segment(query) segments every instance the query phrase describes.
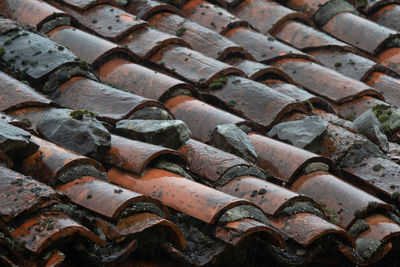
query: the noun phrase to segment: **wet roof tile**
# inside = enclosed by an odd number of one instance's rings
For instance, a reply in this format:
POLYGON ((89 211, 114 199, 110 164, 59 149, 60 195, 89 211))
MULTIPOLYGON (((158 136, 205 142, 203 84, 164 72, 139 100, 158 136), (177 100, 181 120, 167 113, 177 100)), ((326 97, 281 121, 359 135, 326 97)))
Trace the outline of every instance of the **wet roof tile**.
POLYGON ((319 202, 329 210, 333 211, 330 215, 335 219, 337 219, 337 225, 345 229, 349 229, 356 219, 356 211, 366 211, 369 207, 370 203, 376 203, 375 209, 383 208, 390 209, 390 206, 377 198, 353 186, 326 172, 314 172, 308 175, 304 175, 297 179, 291 187, 294 191, 308 196, 319 202))
POLYGON ((105 153, 103 161, 109 164, 134 173, 140 176, 145 170, 151 161, 159 157, 168 158, 177 163, 185 164, 186 158, 181 154, 174 150, 142 142, 121 137, 116 135, 112 135, 110 149, 105 153))
POLYGON ((14 109, 20 109, 25 107, 36 106, 47 106, 52 104, 52 101, 44 96, 37 92, 29 86, 13 78, 2 72, 0 72, 0 89, 2 92, 0 104, 0 111, 6 111, 14 109))
POLYGON ((55 102, 64 107, 67 107, 73 109, 87 109, 95 113, 97 117, 105 120, 114 123, 120 120, 128 118, 132 113, 146 106, 155 106, 164 109, 162 104, 160 102, 122 91, 101 83, 82 77, 75 77, 60 86, 54 98, 55 102))
POLYGON ((282 60, 272 65, 280 67, 286 73, 297 83, 313 93, 336 103, 342 103, 368 95, 376 96, 378 98, 382 98, 379 92, 362 83, 344 76, 334 71, 312 62, 308 62, 303 60, 286 59, 288 60, 282 60))
POLYGON ((379 25, 368 20, 355 15, 354 14, 345 12, 346 13, 340 13, 330 20, 323 28, 326 32, 343 41, 372 54, 379 52, 388 41, 400 36, 397 32, 379 25))
POLYGON ((148 23, 142 20, 137 18, 133 15, 113 6, 107 5, 97 5, 90 8, 81 13, 65 7, 63 7, 68 13, 82 25, 86 28, 104 38, 109 39, 113 41, 117 41, 129 33, 137 29, 145 27, 148 23))
POLYGON ((238 6, 233 9, 232 13, 238 17, 247 21, 256 29, 262 33, 272 33, 276 31, 281 25, 283 23, 288 20, 302 20, 307 21, 310 19, 301 13, 292 10, 273 1, 267 0, 268 1, 256 0, 243 0, 238 6))
POLYGON ((234 124, 238 125, 246 123, 246 120, 227 112, 212 106, 190 96, 178 96, 170 99, 165 103, 167 107, 176 118, 185 122, 188 126, 192 133, 194 138, 204 142, 209 141, 210 135, 216 126, 223 124, 234 124))
POLYGON ((370 76, 366 82, 368 85, 375 88, 381 92, 387 102, 393 105, 400 106, 400 100, 398 96, 399 96, 400 92, 400 80, 380 72, 375 72, 370 76))
POLYGON ((400 73, 400 48, 396 47, 394 48, 388 49, 379 54, 378 58, 377 59, 378 62, 387 67, 398 73, 400 73))
POLYGON ((193 181, 162 170, 154 169, 149 169, 143 177, 138 177, 132 174, 113 168, 108 173, 110 180, 115 183, 121 186, 153 197, 159 200, 164 204, 207 223, 214 224, 219 216, 226 210, 242 204, 256 206, 249 202, 229 195, 193 181))
POLYGON ((104 3, 114 4, 113 5, 119 6, 119 1, 117 0, 61 0, 60 2, 74 7, 75 8, 82 10, 86 10, 92 6, 104 3))
POLYGON ((57 189, 63 192, 71 198, 71 201, 79 205, 104 216, 109 218, 114 219, 133 202, 143 201, 142 202, 148 201, 158 203, 149 197, 134 192, 130 190, 123 190, 121 187, 113 185, 107 182, 91 177, 87 176, 80 179, 77 179, 71 182, 58 187, 57 189))
POLYGON ((400 31, 400 26, 398 22, 398 18, 400 17, 400 5, 398 4, 389 4, 378 10, 370 16, 370 19, 385 27, 390 28, 397 31, 400 31))
POLYGON ((0 166, 0 186, 1 190, 0 192, 1 204, 0 209, 1 217, 4 221, 8 221, 12 218, 16 217, 25 212, 32 212, 40 208, 48 206, 55 203, 60 199, 59 194, 50 187, 36 181, 31 178, 9 169, 5 167, 0 166))
POLYGON ((259 134, 254 133, 250 133, 249 136, 256 150, 258 156, 257 165, 263 169, 268 171, 279 179, 285 183, 292 183, 307 165, 313 162, 321 162, 333 166, 328 159, 302 149, 298 148, 259 134))
POLYGON ((313 1, 307 0, 290 0, 286 2, 285 1, 285 5, 294 10, 300 11, 300 12, 304 13, 310 17, 312 17, 319 9, 322 6, 326 3, 330 1, 328 0, 311 0, 313 1))
POLYGON ((153 15, 160 12, 170 12, 176 14, 181 14, 181 10, 180 10, 173 6, 167 3, 158 1, 148 0, 138 0, 134 2, 128 0, 128 5, 126 6, 126 10, 132 14, 133 14, 142 19, 146 19, 146 20, 152 16, 153 15))
POLYGON ((171 34, 175 34, 179 36, 189 44, 190 44, 193 49, 203 54, 212 58, 222 60, 230 54, 235 54, 252 59, 252 56, 240 46, 239 46, 228 39, 209 29, 201 26, 191 21, 170 13, 158 13, 149 19, 150 25, 161 31, 171 34), (181 34, 180 31, 184 31, 181 34))

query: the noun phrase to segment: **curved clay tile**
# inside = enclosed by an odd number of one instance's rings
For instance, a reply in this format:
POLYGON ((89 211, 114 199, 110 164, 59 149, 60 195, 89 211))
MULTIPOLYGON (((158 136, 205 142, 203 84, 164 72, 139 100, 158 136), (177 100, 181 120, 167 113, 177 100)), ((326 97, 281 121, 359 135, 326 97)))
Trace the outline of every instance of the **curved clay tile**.
POLYGON ((148 25, 148 23, 142 20, 137 18, 133 15, 113 6, 107 5, 97 5, 82 12, 75 11, 75 9, 63 7, 63 9, 73 17, 80 24, 90 31, 102 37, 115 42, 119 40, 128 34, 136 30, 144 27, 148 25))
POLYGON ((246 199, 256 204, 261 207, 265 214, 271 216, 276 216, 285 208, 292 205, 297 202, 315 202, 309 197, 300 195, 283 187, 274 184, 256 177, 250 176, 241 176, 232 180, 220 188, 220 190, 233 196, 246 199))
POLYGON ((378 62, 383 65, 400 74, 400 48, 396 47, 397 48, 392 48, 387 50, 383 52, 378 55, 377 62, 378 62))
POLYGON ((28 220, 14 231, 11 236, 20 243, 28 250, 37 254, 45 250, 46 248, 51 246, 53 242, 56 242, 75 234, 86 238, 98 245, 103 246, 105 245, 105 241, 101 239, 85 227, 79 224, 67 216, 60 212, 48 211, 28 220))
POLYGON ((289 0, 284 2, 285 5, 292 9, 303 13, 310 17, 311 17, 325 4, 331 0, 289 0))
POLYGON ((293 82, 288 75, 278 68, 267 65, 254 61, 253 61, 239 57, 229 58, 225 62, 243 71, 249 78, 249 79, 261 82, 266 79, 271 78, 278 78, 284 81, 291 83, 293 82))
POLYGON ((355 50, 353 47, 334 38, 330 36, 325 33, 319 31, 314 28, 299 22, 295 21, 288 21, 276 32, 274 36, 280 40, 293 46, 300 50, 304 51, 316 49, 321 48, 335 48, 347 50, 355 50))
MULTIPOLYGON (((118 0, 53 0, 55 1, 62 2, 63 4, 71 6, 79 10, 84 11, 88 9, 93 6, 101 4, 110 4, 119 7, 121 7, 121 5, 118 0)), ((47 0, 50 1, 54 1, 52 0, 47 0)))
POLYGON ((159 200, 165 205, 177 210, 185 213, 193 217, 209 224, 214 224, 219 216, 229 209, 241 205, 248 205, 256 207, 256 205, 248 201, 231 196, 216 190, 212 188, 163 170, 155 169, 148 169, 147 173, 141 178, 132 174, 113 168, 108 173, 109 178, 112 182, 121 186, 152 197, 159 200))
POLYGON ((309 24, 312 24, 311 20, 303 14, 290 9, 276 2, 269 0, 243 0, 238 6, 233 9, 232 13, 238 17, 250 23, 250 25, 262 33, 273 33, 285 22, 289 20, 301 20, 305 21, 309 24))
POLYGON ((137 0, 135 1, 127 1, 129 2, 127 6, 125 8, 129 13, 133 14, 142 19, 148 20, 151 16, 157 13, 164 12, 170 12, 178 15, 182 14, 180 10, 170 4, 158 1, 148 0, 137 0))
POLYGON ((400 31, 400 25, 398 19, 400 16, 400 6, 397 2, 397 4, 393 4, 387 5, 373 13, 369 18, 370 19, 381 25, 394 30, 399 31, 400 31))
MULTIPOLYGON (((8 18, 16 20, 22 23, 31 25, 40 30, 44 23, 56 18, 67 17, 68 15, 63 11, 52 6, 41 0, 4 0, 2 6, 1 4, 0 13, 7 16, 8 18)), ((70 21, 67 19, 67 23, 70 21)))
POLYGON ((82 31, 72 27, 68 26, 62 26, 56 28, 47 34, 50 39, 71 49, 78 57, 87 62, 96 66, 100 64, 104 59, 109 57, 114 54, 121 53, 125 54, 127 57, 131 57, 135 58, 135 56, 129 49, 123 48, 118 45, 96 36, 82 31))
POLYGON ((367 58, 359 56, 355 54, 347 52, 341 51, 332 51, 321 49, 322 50, 311 51, 310 54, 320 61, 323 65, 353 79, 361 81, 365 81, 372 73, 378 71, 385 72, 394 76, 398 76, 396 73, 367 58))
MULTIPOLYGON (((210 182, 217 185, 222 185, 226 183, 226 179, 222 180, 221 178, 231 169, 237 167, 246 167, 246 169, 255 168, 254 165, 235 155, 223 151, 203 143, 190 139, 186 144, 179 149, 180 152, 187 157, 189 164, 188 163, 189 170, 206 179, 210 182)), ((258 174, 262 177, 263 175, 261 170, 255 169, 254 171, 254 175, 258 174)))
POLYGON ((234 124, 238 125, 242 124, 246 124, 246 120, 196 99, 188 96, 178 96, 168 100, 165 104, 166 106, 175 117, 185 122, 191 131, 194 138, 203 142, 209 141, 210 135, 216 126, 223 124, 234 124))
POLYGON ((287 144, 259 134, 253 133, 249 134, 250 139, 254 146, 258 157, 257 161, 257 165, 263 169, 268 171, 281 181, 289 184, 295 181, 307 165, 314 162, 321 162, 330 166, 331 171, 334 170, 332 162, 328 159, 307 151, 287 144))
POLYGON ((175 246, 183 250, 186 246, 186 241, 182 232, 175 224, 154 214, 150 213, 140 213, 124 218, 119 218, 115 224, 105 220, 99 217, 95 218, 98 227, 103 230, 106 237, 111 240, 116 241, 123 239, 131 235, 136 235, 141 233, 145 231, 150 231, 161 228, 163 231, 167 232, 175 246))
POLYGON ((267 64, 277 61, 284 58, 301 58, 313 61, 315 60, 312 57, 304 53, 277 40, 273 37, 264 35, 248 28, 242 27, 238 27, 226 33, 225 36, 229 38, 229 39, 245 48, 257 61, 267 64))
POLYGON ((155 99, 164 102, 173 94, 175 90, 184 89, 190 91, 195 97, 200 95, 193 85, 190 84, 166 75, 152 70, 137 64, 132 63, 124 59, 116 58, 108 61, 100 66, 97 73, 102 82, 106 83, 112 86, 126 91, 135 94, 152 99, 155 99))
POLYGON ((168 158, 175 162, 185 165, 187 160, 183 155, 174 150, 142 142, 121 137, 116 135, 112 135, 110 149, 105 153, 103 161, 104 162, 111 165, 134 173, 140 176, 145 170, 151 161, 161 156, 168 158))
POLYGON ((58 193, 48 186, 36 181, 31 178, 9 169, 5 167, 0 166, 0 186, 1 190, 0 195, 1 198, 0 207, 1 220, 8 221, 17 216, 25 212, 32 212, 43 207, 45 207, 58 202, 60 198, 58 193))
POLYGON ((74 77, 61 85, 54 96, 54 101, 61 106, 70 108, 71 109, 87 109, 95 113, 97 117, 113 123, 115 123, 120 120, 128 118, 133 113, 138 110, 147 106, 153 106, 165 109, 162 103, 114 88, 83 77, 74 77))
POLYGON ((136 55, 137 55, 142 59, 148 59, 159 50, 170 45, 176 45, 182 47, 191 47, 184 40, 173 35, 168 34, 149 27, 145 27, 147 28, 140 29, 130 34, 120 41, 119 44, 125 46, 136 55))
POLYGON ((396 223, 390 219, 384 216, 379 214, 375 214, 365 218, 366 224, 367 222, 370 228, 361 233, 357 237, 357 239, 378 240, 383 242, 387 242, 392 240, 392 239, 400 237, 400 226, 396 223))
POLYGON ((0 90, 1 92, 0 111, 6 111, 24 108, 34 106, 48 106, 53 103, 51 100, 37 92, 29 86, 13 78, 2 72, 0 72, 0 90))
POLYGON ((389 105, 389 104, 373 97, 369 96, 365 96, 360 98, 338 105, 333 104, 332 107, 335 113, 339 115, 341 117, 347 119, 353 119, 357 117, 363 113, 364 111, 377 105, 389 105))
POLYGON ((323 26, 323 30, 342 41, 343 41, 372 54, 378 53, 387 43, 396 38, 400 37, 399 33, 351 13, 346 12, 344 13, 339 13, 323 26))
POLYGON ((327 235, 333 235, 339 240, 345 244, 350 246, 355 247, 355 241, 348 232, 341 228, 332 224, 317 216, 313 214, 305 213, 299 213, 301 214, 296 214, 289 217, 282 217, 274 219, 270 219, 270 224, 274 227, 285 232, 286 235, 294 240, 298 243, 304 246, 309 246, 316 241, 321 238, 327 235))
MULTIPOLYGON (((397 0, 366 0, 365 3, 363 1, 363 6, 359 7, 364 13, 370 13, 384 6, 388 5, 392 3, 397 3, 398 5, 399 1, 397 0)), ((349 2, 356 6, 358 2, 355 0, 350 0, 349 2)))
POLYGON ((384 97, 386 101, 387 102, 393 105, 400 106, 400 97, 399 99, 400 91, 400 79, 395 78, 380 72, 375 72, 370 76, 366 82, 366 84, 379 90, 384 97))
POLYGON ((21 166, 21 171, 25 174, 30 176, 44 183, 52 185, 56 183, 56 179, 67 170, 72 167, 84 164, 91 165, 101 171, 105 171, 99 163, 92 159, 80 155, 37 137, 32 136, 33 141, 40 146, 38 151, 24 160, 21 166))
POLYGON ((313 93, 323 97, 338 104, 346 102, 368 95, 374 96, 382 99, 383 98, 379 92, 361 82, 346 77, 330 69, 314 63, 298 59, 289 59, 285 60, 282 60, 272 65, 279 67, 297 83, 313 93))
POLYGON ((331 219, 337 220, 337 225, 345 229, 350 228, 357 218, 355 215, 357 211, 365 211, 374 212, 374 209, 386 209, 390 209, 390 205, 371 195, 351 185, 331 174, 323 171, 319 171, 302 176, 295 181, 291 187, 291 189, 298 193, 306 195, 321 203, 329 212, 331 219), (370 203, 374 203, 374 207, 369 207, 370 203))
POLYGON ((133 192, 134 191, 123 189, 118 186, 113 185, 103 180, 99 180, 92 177, 87 176, 77 179, 71 182, 58 187, 57 190, 64 192, 70 198, 72 202, 87 209, 111 219, 116 219, 120 214, 123 211, 133 202, 152 202, 159 205, 159 202, 147 196, 133 192))
POLYGON ((400 166, 394 162, 388 159, 375 157, 363 158, 357 165, 356 163, 349 166, 345 166, 343 169, 345 174, 359 182, 363 184, 363 189, 368 191, 388 201, 399 203, 400 199, 396 197, 396 192, 400 191, 399 190, 400 178, 399 174, 400 172, 400 166))
POLYGON ((238 18, 233 15, 224 9, 215 5, 209 3, 202 0, 190 0, 183 6, 182 11, 185 17, 207 28, 223 35, 229 30, 239 26, 243 26, 248 27, 249 25, 247 21, 238 18))
POLYGON ((254 235, 258 238, 280 248, 285 248, 285 242, 283 238, 277 230, 272 227, 252 219, 246 218, 248 219, 244 219, 228 223, 223 227, 219 226, 216 230, 215 236, 221 240, 234 246, 236 246, 247 237, 254 235))
POLYGON ((254 59, 243 47, 239 46, 228 39, 211 30, 191 21, 177 15, 164 12, 166 13, 159 13, 153 16, 149 21, 150 25, 161 31, 171 34, 177 34, 195 50, 207 56, 215 59, 222 60, 231 54, 238 55, 245 58, 254 59), (178 31, 184 31, 181 33, 178 31))
POLYGON ((158 65, 165 69, 170 73, 181 77, 186 80, 199 85, 206 86, 210 84, 214 80, 227 75, 246 76, 242 71, 227 64, 208 57, 198 52, 184 47, 172 46, 167 46, 159 51, 153 56, 149 60, 153 63, 158 65))
POLYGON ((211 90, 205 94, 210 95, 223 103, 233 111, 240 116, 248 119, 260 125, 261 127, 268 128, 279 122, 282 117, 293 111, 297 111, 307 113, 307 108, 304 104, 265 85, 254 81, 239 77, 229 76, 226 83, 220 88, 211 90))
POLYGON ((41 35, 24 30, 20 30, 4 35, 0 35, 0 43, 3 53, 1 57, 3 64, 3 69, 7 69, 12 73, 29 82, 35 89, 46 91, 52 76, 55 76, 62 81, 63 77, 55 75, 58 71, 63 70, 67 72, 71 70, 78 69, 82 70, 86 67, 84 63, 78 59, 71 51, 41 35))
POLYGON ((276 80, 268 79, 262 82, 263 83, 272 88, 276 91, 286 95, 304 103, 308 101, 315 106, 316 106, 320 107, 329 111, 332 111, 331 107, 327 105, 327 101, 324 99, 320 97, 314 95, 305 90, 300 88, 297 86, 291 84, 285 83, 279 80, 276 80))

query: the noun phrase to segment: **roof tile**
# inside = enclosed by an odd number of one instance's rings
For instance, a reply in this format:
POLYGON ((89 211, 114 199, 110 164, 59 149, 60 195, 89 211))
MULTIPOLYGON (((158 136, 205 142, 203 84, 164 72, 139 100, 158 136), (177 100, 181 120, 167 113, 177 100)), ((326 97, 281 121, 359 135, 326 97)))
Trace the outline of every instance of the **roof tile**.
POLYGON ((311 0, 313 1, 307 0, 290 0, 286 2, 285 1, 285 5, 294 10, 296 10, 301 12, 311 17, 318 11, 320 7, 330 1, 328 0, 311 0))
POLYGON ((274 62, 283 58, 300 58, 313 60, 312 57, 294 48, 284 44, 281 42, 276 40, 274 37, 261 34, 248 28, 242 27, 238 27, 226 33, 225 37, 227 37, 234 42, 244 47, 257 61, 268 64, 274 62))
POLYGON ((380 91, 388 103, 392 104, 393 105, 400 106, 400 98, 398 97, 400 93, 400 80, 380 72, 375 72, 370 76, 366 82, 366 84, 370 86, 375 88, 380 91))
POLYGON ((139 175, 143 174, 151 161, 159 157, 163 157, 171 159, 176 162, 185 164, 186 158, 181 154, 174 150, 163 147, 121 137, 116 135, 112 135, 111 142, 111 148, 106 153, 103 160, 104 162, 139 175))
POLYGON ((40 146, 38 151, 24 160, 21 166, 21 169, 24 174, 29 175, 42 182, 48 184, 53 185, 57 183, 56 179, 69 168, 83 164, 88 164, 102 171, 104 170, 100 164, 94 160, 80 155, 37 137, 32 136, 33 141, 40 146))
POLYGON ((141 178, 129 173, 113 168, 108 173, 110 180, 115 183, 121 186, 153 197, 159 200, 164 204, 179 211, 183 212, 206 223, 212 224, 216 223, 217 218, 226 210, 242 204, 256 206, 250 202, 234 197, 193 181, 162 170, 154 169, 148 169, 147 173, 141 178))
POLYGON ((84 10, 82 11, 86 10, 91 7, 96 5, 106 3, 111 4, 117 6, 119 6, 119 1, 117 0, 62 0, 59 2, 63 2, 63 4, 66 4, 72 6, 77 9, 84 10))
POLYGON ((251 55, 241 47, 224 37, 215 32, 210 30, 191 21, 170 13, 158 13, 149 20, 150 25, 161 31, 171 34, 175 34, 180 35, 179 30, 185 29, 184 30, 180 37, 188 43, 195 50, 205 55, 215 59, 223 60, 230 54, 234 54, 234 53, 246 58, 253 59, 251 55))
POLYGON ((337 225, 345 229, 349 229, 356 219, 356 211, 366 211, 373 212, 369 206, 372 203, 376 203, 375 210, 382 208, 385 209, 390 209, 390 206, 379 199, 341 180, 330 173, 320 171, 301 176, 295 181, 291 187, 293 191, 312 197, 315 201, 320 201, 322 206, 329 210, 329 214, 333 217, 338 220, 337 225))
POLYGON ((400 48, 396 47, 394 48, 388 49, 379 54, 377 61, 378 62, 383 65, 400 74, 400 48))
POLYGON ((333 166, 329 159, 320 156, 302 149, 292 146, 265 136, 254 133, 250 133, 249 136, 256 150, 258 157, 257 165, 263 169, 268 171, 279 179, 285 183, 292 183, 307 165, 313 162, 321 162, 331 166, 331 172, 333 166))
POLYGON ((350 13, 344 12, 346 13, 340 13, 331 19, 327 24, 323 26, 324 30, 335 37, 358 48, 375 55, 386 43, 395 38, 400 36, 397 32, 379 25, 373 22, 350 13))
POLYGON ((351 119, 357 117, 363 113, 364 111, 377 105, 389 105, 389 104, 373 97, 369 96, 363 96, 363 97, 338 105, 333 104, 332 106, 336 114, 346 119, 351 119))
POLYGON ((257 123, 263 127, 270 127, 277 123, 282 117, 291 112, 296 111, 307 113, 307 109, 304 104, 265 85, 241 77, 229 76, 226 83, 220 88, 216 89, 212 89, 208 92, 206 94, 216 98, 227 106, 237 114, 245 118, 247 118, 257 123), (270 103, 267 105, 264 103, 270 103))
POLYGON ((190 91, 194 96, 198 96, 199 94, 193 85, 163 74, 133 63, 124 59, 116 58, 108 61, 99 67, 98 74, 102 81, 117 88, 145 97, 158 100, 164 102, 172 95, 173 95, 175 90, 184 89, 190 91))
POLYGON ((81 206, 104 216, 111 219, 116 219, 120 214, 124 210, 133 202, 143 201, 159 203, 154 201, 149 197, 134 192, 130 190, 122 190, 122 188, 111 184, 102 180, 87 176, 80 178, 58 187, 57 189, 65 193, 70 197, 73 202, 81 206))
POLYGON ((142 19, 146 19, 146 20, 152 16, 153 15, 160 12, 170 12, 176 14, 181 14, 181 10, 178 9, 170 4, 158 1, 148 0, 138 0, 134 2, 130 1, 129 2, 125 9, 132 14, 133 14, 142 19))
POLYGON ((396 3, 397 4, 389 4, 378 10, 370 16, 370 19, 385 27, 390 28, 397 31, 400 31, 400 26, 398 22, 398 18, 400 17, 400 5, 396 3))
POLYGON ((365 95, 371 95, 379 98, 383 98, 379 92, 360 82, 346 77, 341 74, 312 62, 308 62, 304 60, 286 59, 273 64, 274 65, 279 67, 289 75, 294 81, 313 93, 321 96, 335 103, 340 103, 347 102, 365 95))
POLYGON ((7 111, 15 109, 19 109, 32 106, 47 106, 52 104, 52 101, 38 93, 29 86, 24 83, 18 81, 4 73, 0 71, 0 89, 2 92, 0 104, 0 111, 7 111))
POLYGON ((290 20, 303 20, 311 23, 307 16, 283 6, 276 2, 269 0, 264 1, 260 0, 244 0, 236 7, 234 9, 232 13, 238 17, 247 21, 256 29, 262 33, 272 33, 276 31, 285 21, 290 20))
POLYGON ((131 114, 140 109, 147 106, 155 106, 164 109, 163 105, 160 102, 122 91, 114 88, 83 77, 74 77, 59 87, 57 93, 54 97, 55 102, 62 106, 74 109, 87 109, 95 113, 97 117, 110 122, 115 123, 120 120, 128 118, 131 114))
POLYGON ((191 47, 184 40, 173 35, 168 34, 149 27, 147 27, 133 32, 127 36, 119 42, 122 45, 127 47, 131 51, 142 59, 149 59, 159 50, 170 45, 176 45, 182 47, 191 47))
POLYGON ((192 133, 193 138, 204 142, 209 141, 210 135, 215 128, 217 126, 221 124, 234 124, 238 125, 242 124, 246 124, 246 120, 227 112, 212 106, 192 97, 186 96, 178 96, 168 100, 165 104, 167 107, 176 118, 185 122, 188 126, 192 133))

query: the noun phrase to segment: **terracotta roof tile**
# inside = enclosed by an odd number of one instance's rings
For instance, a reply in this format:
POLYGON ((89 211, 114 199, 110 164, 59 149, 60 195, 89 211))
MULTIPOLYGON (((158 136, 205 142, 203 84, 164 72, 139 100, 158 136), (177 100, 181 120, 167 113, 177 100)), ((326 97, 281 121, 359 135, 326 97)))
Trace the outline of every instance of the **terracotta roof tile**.
POLYGON ((336 39, 305 24, 296 21, 290 20, 282 25, 279 29, 274 36, 280 40, 285 42, 299 49, 304 51, 321 48, 334 48, 349 50, 354 50, 353 47, 336 39))
POLYGON ((187 96, 178 96, 173 98, 172 98, 165 103, 167 107, 175 117, 185 122, 191 130, 194 138, 204 142, 209 141, 210 135, 216 126, 223 124, 234 124, 239 125, 246 124, 246 120, 227 112, 212 106, 194 98, 187 96))
POLYGON ((244 20, 237 18, 226 10, 215 5, 209 3, 202 0, 190 0, 182 7, 182 11, 185 17, 203 26, 223 35, 229 30, 239 26, 248 26, 249 24, 244 20))
POLYGON ((47 106, 52 104, 51 100, 43 96, 24 83, 18 81, 4 73, 0 71, 0 87, 2 92, 0 104, 0 111, 7 111, 15 109, 19 109, 31 106, 47 106))
POLYGON ((155 169, 149 169, 143 177, 139 177, 127 172, 113 168, 108 173, 110 180, 115 183, 121 186, 150 196, 161 201, 165 205, 187 214, 202 221, 210 224, 214 224, 218 218, 226 210, 239 205, 246 205, 257 206, 248 201, 234 197, 188 179, 179 176, 166 171, 155 169))
POLYGON ((225 177, 231 170, 238 167, 245 168, 247 173, 263 178, 264 176, 263 172, 250 163, 239 157, 194 140, 190 139, 184 146, 178 150, 188 158, 189 166, 190 171, 206 179, 209 183, 217 185, 223 185, 231 179, 235 178, 235 176, 231 177, 225 177))
POLYGON ((258 156, 257 165, 263 169, 268 171, 273 175, 284 183, 292 183, 301 173, 307 165, 313 162, 321 162, 333 166, 329 159, 320 156, 302 149, 298 148, 292 146, 265 136, 254 133, 250 133, 249 136, 256 150, 258 156))
POLYGON ((65 4, 69 5, 77 9, 82 10, 86 10, 91 7, 95 5, 101 4, 105 3, 114 5, 119 6, 119 1, 117 0, 61 0, 62 3, 65 4))
POLYGON ((24 160, 20 169, 27 175, 29 175, 42 182, 47 184, 54 185, 57 183, 56 179, 69 168, 83 164, 91 165, 101 171, 105 170, 100 164, 94 160, 77 154, 40 138, 32 136, 32 140, 40 146, 38 151, 24 160))
POLYGON ((261 126, 267 128, 272 126, 278 122, 283 116, 291 112, 296 111, 307 113, 307 109, 304 104, 265 85, 241 77, 229 76, 226 83, 221 88, 214 90, 212 89, 208 92, 206 94, 216 98, 227 106, 236 114, 255 122, 261 126), (267 105, 264 103, 270 103, 267 105))
POLYGON ((238 17, 247 21, 256 29, 262 33, 271 33, 275 32, 277 28, 281 26, 281 24, 288 20, 303 20, 311 23, 307 17, 301 13, 294 11, 273 1, 247 0, 241 2, 238 6, 233 9, 232 13, 238 17))
POLYGON ((353 223, 357 220, 356 211, 360 212, 365 211, 373 212, 373 209, 390 209, 390 206, 379 199, 353 186, 326 172, 314 172, 307 175, 303 175, 295 181, 291 187, 294 191, 305 195, 311 197, 315 200, 320 202, 326 209, 331 210, 330 214, 332 219, 337 221, 337 225, 345 229, 349 229, 353 223), (371 203, 375 203, 374 207, 370 207, 371 203))
POLYGON ((53 100, 60 105, 66 107, 73 109, 87 109, 95 113, 97 117, 105 120, 114 123, 120 120, 128 118, 132 113, 146 106, 155 106, 163 109, 163 106, 160 102, 122 91, 114 88, 83 77, 75 77, 60 86, 53 100))
POLYGON ((330 1, 328 0, 315 0, 311 1, 307 0, 290 0, 286 2, 285 1, 285 5, 294 10, 300 11, 300 12, 304 13, 310 17, 312 17, 320 8, 322 6, 328 2, 330 1))
POLYGON ((389 4, 379 9, 370 16, 370 19, 385 27, 390 28, 397 31, 400 31, 400 25, 399 25, 397 20, 396 20, 400 15, 400 5, 398 4, 389 4))
POLYGON ((112 135, 110 149, 105 153, 103 161, 106 163, 134 173, 138 175, 144 173, 150 162, 159 157, 167 158, 175 162, 185 165, 186 159, 183 155, 174 150, 150 144, 142 142, 121 137, 116 135, 112 135))
POLYGON ((286 59, 288 60, 282 60, 272 65, 280 67, 286 73, 297 83, 301 85, 309 91, 315 94, 323 97, 335 103, 341 103, 350 101, 362 97, 360 96, 370 95, 382 98, 379 92, 358 81, 348 78, 332 70, 323 67, 315 63, 302 60, 286 59))
POLYGON ((212 58, 222 60, 231 54, 235 54, 240 55, 246 58, 253 59, 251 55, 240 46, 234 43, 228 39, 212 31, 193 22, 187 20, 177 15, 169 13, 158 13, 149 19, 150 25, 161 31, 174 35, 175 34, 179 36, 190 45, 195 50, 203 54, 212 58), (182 33, 178 32, 182 29, 182 33))
POLYGON ((192 83, 206 86, 216 79, 223 76, 230 75, 245 76, 245 74, 240 70, 224 63, 205 56, 202 54, 193 50, 184 47, 172 46, 167 46, 158 51, 155 55, 150 58, 151 62, 158 65, 181 78, 192 83))
POLYGON ((377 61, 383 65, 389 68, 398 73, 400 73, 400 55, 399 57, 400 52, 400 48, 396 47, 394 48, 388 49, 379 54, 377 61))
POLYGON ((368 109, 373 107, 377 105, 389 105, 387 103, 373 97, 369 96, 363 96, 363 97, 341 104, 337 105, 333 104, 332 106, 335 112, 335 113, 344 118, 350 119, 358 116, 368 109))
POLYGON ((378 53, 386 43, 395 38, 400 36, 397 32, 384 27, 355 15, 350 13, 340 13, 330 20, 327 24, 323 26, 324 30, 335 37, 356 47, 372 54, 378 53))
POLYGON ((153 15, 160 12, 169 12, 177 14, 181 14, 181 10, 180 10, 173 6, 169 4, 157 1, 149 0, 139 0, 134 3, 135 2, 128 1, 128 3, 126 7, 126 10, 131 13, 142 19, 146 19, 146 20, 152 16, 153 15))
POLYGON ((400 99, 398 98, 400 91, 400 80, 380 72, 375 72, 370 76, 366 82, 369 86, 373 87, 380 91, 388 103, 392 104, 393 105, 400 106, 400 99))

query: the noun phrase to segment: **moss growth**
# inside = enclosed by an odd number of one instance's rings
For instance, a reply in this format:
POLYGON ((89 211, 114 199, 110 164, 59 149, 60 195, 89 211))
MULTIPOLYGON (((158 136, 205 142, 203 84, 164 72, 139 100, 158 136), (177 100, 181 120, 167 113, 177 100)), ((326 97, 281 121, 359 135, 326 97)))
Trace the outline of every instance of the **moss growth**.
POLYGON ((377 172, 378 171, 384 167, 380 164, 377 164, 373 166, 372 169, 377 172))
POLYGON ((342 63, 340 62, 336 62, 334 65, 335 68, 340 68, 342 65, 342 63))
POLYGON ((70 115, 73 119, 80 120, 81 120, 87 115, 93 118, 95 117, 95 113, 92 112, 85 109, 79 109, 71 112, 70 115))
POLYGON ((395 191, 397 192, 392 193, 391 198, 392 200, 397 201, 398 200, 400 196, 400 192, 395 191))
POLYGON ((236 101, 234 100, 230 100, 228 103, 229 106, 234 107, 236 105, 236 101))
POLYGON ((308 110, 311 111, 315 109, 315 108, 312 103, 308 100, 303 101, 301 102, 304 103, 307 107, 308 110))
POLYGON ((345 119, 348 120, 353 121, 356 117, 356 115, 351 113, 350 113, 346 115, 345 114, 345 119))
POLYGON ((210 89, 215 89, 221 87, 227 83, 228 79, 224 77, 220 77, 220 78, 214 80, 210 83, 209 88, 210 89))
POLYGON ((186 30, 186 28, 185 27, 181 27, 177 29, 176 32, 176 36, 181 37, 186 30))
POLYGON ((5 51, 3 47, 1 45, 0 47, 0 56, 4 55, 5 51))
POLYGON ((400 128, 400 114, 391 110, 389 106, 383 105, 377 105, 372 108, 372 109, 377 117, 382 127, 385 132, 390 134, 399 128, 400 128))
POLYGON ((356 9, 362 9, 366 7, 368 3, 368 1, 366 0, 357 0, 355 5, 356 9))

